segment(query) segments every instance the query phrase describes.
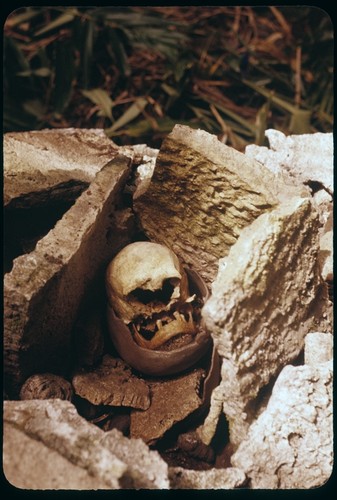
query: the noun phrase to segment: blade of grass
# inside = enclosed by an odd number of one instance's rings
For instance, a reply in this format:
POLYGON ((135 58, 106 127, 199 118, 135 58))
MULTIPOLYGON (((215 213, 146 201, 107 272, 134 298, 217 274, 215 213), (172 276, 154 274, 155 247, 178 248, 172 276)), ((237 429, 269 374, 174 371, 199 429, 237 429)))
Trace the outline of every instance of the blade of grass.
POLYGON ((270 107, 270 103, 268 100, 258 111, 256 117, 256 123, 255 140, 255 144, 259 145, 263 145, 265 137, 265 131, 267 127, 267 123, 268 115, 270 107))
POLYGON ((83 38, 82 42, 81 59, 82 80, 84 89, 88 89, 90 85, 93 61, 94 29, 94 23, 90 20, 86 20, 83 29, 82 33, 83 38))
POLYGON ((35 36, 39 36, 48 32, 56 28, 58 28, 74 20, 75 16, 79 14, 77 9, 67 9, 66 11, 59 16, 53 21, 52 21, 46 26, 42 28, 35 33, 35 36))
POLYGON ((219 110, 230 117, 234 122, 236 122, 246 129, 246 133, 248 132, 254 135, 255 135, 255 125, 251 123, 247 120, 241 117, 236 113, 221 105, 215 102, 211 103, 219 110))
POLYGON ((35 70, 27 70, 16 73, 18 77, 19 76, 25 77, 30 76, 47 77, 51 75, 51 71, 49 68, 45 67, 42 67, 35 70))
POLYGON ((304 110, 298 109, 292 114, 289 126, 289 132, 293 134, 307 134, 311 132, 310 119, 311 121, 312 112, 309 110, 304 110))
POLYGON ((123 43, 121 42, 121 38, 116 30, 112 29, 109 29, 109 39, 110 43, 106 45, 111 57, 116 61, 117 66, 121 72, 124 77, 129 77, 131 73, 131 68, 128 62, 127 55, 123 43))
POLYGON ((273 92, 257 85, 247 80, 243 80, 244 83, 268 99, 276 105, 282 109, 292 114, 297 112, 298 108, 293 104, 280 97, 273 92))
POLYGON ((26 12, 24 12, 20 14, 16 14, 12 13, 8 19, 5 21, 12 27, 14 27, 35 17, 40 14, 40 11, 36 10, 32 10, 28 7, 26 12))
POLYGON ((133 120, 141 113, 148 103, 147 99, 143 98, 138 98, 113 125, 109 128, 104 131, 108 136, 113 134, 117 130, 123 127, 133 120))
POLYGON ((74 51, 73 41, 70 39, 64 41, 61 43, 57 43, 56 48, 55 73, 54 105, 54 111, 61 114, 68 104, 72 95, 73 85, 73 79, 75 74, 74 51))
POLYGON ((109 95, 105 90, 98 88, 90 90, 82 90, 82 94, 89 99, 101 109, 102 115, 108 118, 113 122, 112 109, 115 103, 112 100, 109 95))

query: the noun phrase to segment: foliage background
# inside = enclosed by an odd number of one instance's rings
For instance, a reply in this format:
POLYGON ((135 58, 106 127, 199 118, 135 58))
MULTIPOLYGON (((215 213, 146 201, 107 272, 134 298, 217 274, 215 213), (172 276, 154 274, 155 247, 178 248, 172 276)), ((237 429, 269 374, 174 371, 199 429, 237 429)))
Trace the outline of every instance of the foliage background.
POLYGON ((165 135, 171 131, 175 123, 182 123, 214 133, 224 142, 240 150, 248 143, 263 144, 265 128, 275 128, 287 133, 331 132, 333 123, 333 28, 329 15, 319 8, 307 6, 287 7, 187 7, 23 7, 11 13, 4 26, 4 131, 12 131, 62 127, 101 128, 118 144, 146 143, 157 148, 165 135))

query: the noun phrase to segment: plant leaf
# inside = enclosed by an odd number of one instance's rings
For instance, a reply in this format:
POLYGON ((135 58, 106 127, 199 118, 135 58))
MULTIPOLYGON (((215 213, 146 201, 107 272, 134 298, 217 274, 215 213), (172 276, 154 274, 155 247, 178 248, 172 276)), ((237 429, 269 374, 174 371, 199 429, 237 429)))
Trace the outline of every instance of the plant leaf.
POLYGON ((310 110, 297 109, 297 110, 293 112, 291 118, 289 126, 289 132, 293 134, 307 134, 311 132, 310 122, 312 113, 310 110))
POLYGON ((98 88, 90 90, 82 90, 82 94, 89 99, 101 109, 102 115, 108 118, 113 122, 112 109, 115 103, 112 100, 109 95, 105 90, 98 88))
POLYGON ((36 10, 32 10, 28 6, 27 11, 26 11, 20 14, 16 14, 12 13, 8 19, 9 22, 11 27, 12 27, 16 26, 33 18, 40 14, 40 11, 36 10))
POLYGON ((51 75, 51 71, 49 68, 45 67, 42 67, 35 70, 27 70, 16 73, 18 76, 27 77, 25 76, 30 76, 47 77, 51 75))
POLYGON ((94 37, 95 30, 94 29, 94 23, 90 20, 86 20, 83 30, 82 34, 83 38, 81 50, 81 60, 82 78, 83 86, 86 90, 90 86, 92 66, 93 66, 94 37))
POLYGON ((256 122, 255 120, 256 125, 255 138, 255 144, 259 145, 263 145, 265 136, 265 131, 267 127, 267 123, 268 115, 270 107, 270 103, 268 100, 258 111, 256 117, 256 122))
POLYGON ((108 136, 114 132, 127 124, 136 118, 144 109, 148 103, 147 99, 143 98, 138 98, 126 111, 111 127, 105 130, 105 132, 108 136))
POLYGON ((73 85, 73 81, 75 74, 74 51, 73 41, 70 38, 61 43, 57 43, 56 48, 55 75, 54 102, 54 111, 61 114, 68 104, 72 95, 73 85))
POLYGON ((79 10, 75 9, 67 9, 67 10, 46 26, 42 28, 35 33, 35 36, 38 36, 48 32, 54 29, 64 25, 74 20, 76 14, 77 15, 79 10))
POLYGON ((34 100, 28 100, 23 103, 23 107, 25 111, 31 115, 35 116, 36 118, 41 119, 45 113, 45 108, 43 104, 40 100, 36 99, 34 100))

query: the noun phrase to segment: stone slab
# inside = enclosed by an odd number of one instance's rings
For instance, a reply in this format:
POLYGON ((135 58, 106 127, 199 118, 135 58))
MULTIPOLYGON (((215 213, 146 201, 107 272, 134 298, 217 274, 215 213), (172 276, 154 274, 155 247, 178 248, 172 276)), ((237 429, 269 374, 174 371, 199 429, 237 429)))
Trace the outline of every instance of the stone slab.
POLYGON ((47 129, 39 131, 13 132, 4 134, 4 205, 12 208, 31 206, 44 203, 52 198, 57 199, 69 198, 69 190, 80 191, 90 183, 105 164, 112 160, 118 153, 118 148, 104 133, 102 129, 69 129, 47 129))
POLYGON ((130 174, 130 159, 119 155, 102 169, 86 191, 77 200, 50 232, 38 242, 34 251, 15 259, 12 271, 4 276, 4 321, 5 377, 10 391, 16 392, 27 377, 35 373, 46 372, 63 373, 68 367, 70 352, 71 334, 80 306, 86 295, 99 293, 99 286, 104 287, 104 276, 105 268, 114 255, 125 245, 130 242, 130 233, 133 226, 133 217, 129 208, 124 208, 120 201, 122 190, 130 174))
POLYGON ((327 292, 322 283, 318 262, 318 235, 319 219, 309 199, 295 198, 271 212, 262 215, 242 231, 237 243, 232 247, 227 258, 222 260, 218 275, 212 286, 212 293, 202 312, 207 327, 211 333, 222 360, 222 382, 212 395, 210 412, 201 431, 204 442, 208 445, 214 433, 220 412, 224 412, 229 422, 231 442, 236 445, 241 441, 254 417, 254 401, 260 390, 288 363, 295 359, 304 347, 304 337, 317 324, 321 323, 324 331, 331 331, 331 304, 327 299, 327 292))
MULTIPOLYGON (((71 487, 75 489, 81 476, 85 479, 84 485, 94 485, 98 488, 115 489, 164 489, 169 487, 168 467, 156 451, 151 451, 143 441, 125 438, 117 429, 105 432, 79 416, 74 406, 69 401, 53 400, 33 400, 31 401, 6 401, 4 405, 4 422, 8 430, 4 437, 6 454, 4 458, 8 479, 12 478, 14 483, 29 484, 35 489, 42 489, 50 480, 51 465, 56 457, 55 468, 60 467, 60 471, 69 464, 69 472, 73 469, 75 476, 71 487), (17 449, 10 446, 16 438, 23 438, 25 443, 30 438, 29 446, 21 457, 19 473, 15 481, 13 472, 18 463, 17 449), (45 447, 43 451, 45 460, 36 462, 41 465, 38 476, 28 477, 31 471, 30 457, 37 456, 41 448, 41 443, 45 447), (22 434, 13 436, 13 428, 22 434), (30 450, 30 456, 26 455, 30 450)), ((63 490, 72 483, 67 473, 63 481, 61 476, 55 486, 63 490)))
POLYGON ((276 206, 279 201, 279 195, 284 189, 283 185, 266 167, 218 141, 217 137, 200 130, 194 130, 186 126, 176 125, 161 146, 151 182, 146 192, 136 198, 134 205, 144 231, 151 240, 167 245, 187 264, 194 268, 208 283, 217 275, 218 259, 228 254, 229 249, 236 241, 243 227, 247 226, 262 213, 276 206))
MULTIPOLYGON (((9 483, 16 488, 27 490, 57 490, 61 489, 70 490, 85 490, 108 489, 112 488, 111 482, 109 484, 102 479, 91 475, 87 470, 71 462, 61 454, 16 428, 14 424, 5 424, 3 430, 4 439, 3 448, 3 470, 6 478, 9 483)), ((115 488, 119 488, 118 477, 117 475, 115 488)))
POLYGON ((323 485, 331 476, 333 464, 333 426, 332 403, 332 361, 314 366, 285 366, 275 384, 267 408, 252 425, 248 433, 231 459, 233 466, 243 469, 250 480, 251 488, 256 489, 303 489, 316 488, 323 485))
POLYGON ((332 133, 319 133, 285 136, 282 132, 272 129, 267 129, 265 134, 269 141, 270 148, 253 145, 247 146, 245 153, 248 157, 256 159, 264 165, 271 171, 275 173, 286 172, 291 176, 294 182, 299 184, 318 183, 326 189, 331 195, 333 192, 333 154, 334 146, 332 133))
POLYGON ((246 481, 246 477, 243 471, 237 468, 231 467, 224 469, 218 469, 214 468, 210 470, 202 471, 191 470, 180 467, 171 467, 169 470, 169 474, 171 486, 171 489, 188 489, 205 490, 231 489, 243 487, 246 481))

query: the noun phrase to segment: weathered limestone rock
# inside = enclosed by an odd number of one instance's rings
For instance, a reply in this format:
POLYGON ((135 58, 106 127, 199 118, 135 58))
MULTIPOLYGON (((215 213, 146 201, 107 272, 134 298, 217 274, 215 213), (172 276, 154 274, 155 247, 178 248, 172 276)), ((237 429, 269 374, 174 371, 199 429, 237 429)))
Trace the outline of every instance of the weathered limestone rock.
MULTIPOLYGON (((55 458, 55 452, 72 464, 84 470, 89 476, 93 476, 106 483, 109 488, 115 489, 119 487, 119 482, 126 470, 127 466, 105 447, 101 446, 102 431, 95 426, 91 425, 79 416, 71 403, 59 400, 34 400, 24 402, 6 401, 4 408, 4 422, 30 437, 54 451, 51 459, 55 458)), ((17 461, 15 449, 9 449, 7 444, 7 454, 3 457, 8 469, 13 469, 13 461, 17 461)), ((20 481, 26 481, 26 475, 30 470, 29 463, 31 459, 31 455, 27 456, 27 450, 23 450, 21 457, 23 464, 28 464, 28 472, 23 466, 20 481)), ((45 476, 50 467, 41 467, 34 488, 40 489, 46 480, 45 476)), ((12 439, 10 432, 4 435, 4 444, 12 439)), ((30 448, 34 448, 32 442, 30 448)), ((35 450, 33 455, 38 454, 35 450)), ((19 479, 14 477, 15 482, 19 479)))
POLYGON ((313 194, 313 199, 318 212, 319 212, 322 225, 324 226, 328 223, 328 219, 332 219, 333 211, 333 197, 325 189, 321 189, 313 194))
MULTIPOLYGON (((135 190, 133 194, 134 199, 138 198, 146 192, 150 184, 152 176, 154 171, 159 150, 147 147, 139 149, 137 146, 133 146, 134 156, 134 163, 137 163, 137 159, 140 152, 141 154, 141 160, 138 160, 138 164, 136 171, 135 182, 135 190)), ((123 147, 120 148, 123 150, 123 147)))
POLYGON ((320 254, 319 256, 321 264, 321 268, 322 276, 325 281, 333 281, 333 231, 328 231, 322 235, 320 239, 320 254))
MULTIPOLYGON (((321 133, 285 136, 282 132, 271 129, 265 132, 269 140, 270 148, 253 145, 247 146, 245 153, 248 157, 257 160, 271 171, 278 175, 285 174, 289 175, 295 185, 310 185, 314 188, 313 199, 319 213, 322 225, 326 223, 332 212, 333 176, 333 135, 328 133, 321 133)), ((323 237, 321 246, 323 263, 322 267, 324 279, 332 280, 332 234, 323 237)))
POLYGON ((331 194, 333 191, 333 133, 321 133, 285 136, 282 132, 272 129, 268 129, 265 133, 269 141, 270 149, 264 147, 253 145, 247 146, 245 153, 248 157, 253 158, 263 164, 270 170, 275 173, 286 171, 292 176, 295 182, 306 184, 312 182, 319 183, 331 194))
POLYGON ((305 347, 304 352, 305 360, 305 364, 315 367, 319 364, 325 363, 331 360, 333 356, 333 336, 329 333, 313 332, 307 334, 305 338, 305 347))
MULTIPOLYGON (((250 427, 248 434, 242 442, 231 460, 233 466, 243 469, 250 480, 252 488, 288 489, 293 488, 312 488, 321 486, 328 480, 332 472, 333 462, 333 429, 332 406, 332 361, 319 364, 318 360, 315 364, 294 367, 289 365, 282 370, 274 386, 267 408, 250 427)), ((310 355, 311 362, 314 354, 315 350, 310 355)), ((329 333, 323 335, 332 337, 329 333)))
POLYGON ((298 356, 304 346, 304 337, 316 322, 321 322, 323 330, 332 330, 329 318, 329 304, 322 290, 322 284, 317 260, 319 219, 309 199, 295 198, 271 212, 262 215, 242 231, 237 243, 232 247, 227 259, 222 260, 218 275, 212 287, 212 295, 203 308, 203 316, 207 326, 213 337, 217 349, 222 359, 222 381, 212 396, 210 412, 203 427, 199 431, 206 445, 212 438, 220 411, 224 412, 229 422, 231 443, 238 445, 246 433, 255 413, 253 403, 261 388, 287 364, 298 356))
POLYGON ((39 241, 34 251, 15 260, 12 271, 5 275, 4 292, 5 296, 4 305, 5 329, 4 335, 5 361, 5 375, 9 390, 15 393, 26 378, 32 374, 39 372, 61 373, 68 369, 71 333, 81 302, 87 294, 95 295, 103 285, 105 268, 114 255, 125 245, 130 242, 130 234, 133 227, 133 217, 130 210, 122 207, 117 209, 121 192, 130 174, 130 160, 123 156, 118 156, 99 172, 90 186, 49 233, 39 241))
POLYGON ((37 131, 7 133, 4 137, 4 206, 24 207, 44 203, 53 199, 64 199, 82 191, 94 178, 104 165, 113 159, 118 153, 118 147, 106 137, 103 130, 91 129, 57 129, 37 131))
POLYGON ((130 367, 120 359, 113 358, 109 355, 105 355, 102 362, 98 367, 88 371, 77 373, 72 379, 72 384, 76 394, 96 405, 125 406, 145 410, 149 408, 150 404, 150 392, 149 387, 144 380, 132 374, 130 367))
POLYGON ((113 471, 108 482, 101 478, 90 474, 87 469, 71 462, 57 451, 50 448, 38 440, 31 437, 23 431, 16 428, 15 424, 5 423, 3 429, 4 438, 3 449, 3 470, 6 477, 10 484, 17 488, 28 490, 56 490, 60 489, 73 490, 89 490, 119 488, 119 484, 118 480, 121 473, 122 464, 117 463, 118 467, 113 471))
POLYGON ((4 422, 7 427, 4 437, 4 468, 7 478, 17 486, 30 484, 34 490, 50 486, 50 465, 55 463, 55 468, 59 467, 60 475, 65 469, 65 478, 63 483, 62 475, 56 479, 56 487, 61 489, 76 488, 81 478, 86 482, 81 486, 110 489, 131 488, 161 489, 169 487, 168 468, 157 452, 150 451, 143 441, 125 438, 117 429, 106 432, 91 424, 77 414, 75 407, 69 402, 58 400, 34 401, 6 401, 4 407, 4 422), (49 449, 43 448, 44 460, 39 462, 38 475, 27 477, 31 471, 31 457, 36 456, 41 450, 41 444, 49 449), (20 447, 20 463, 18 457, 17 448, 10 446, 15 439, 23 439, 30 438, 30 447, 20 447), (74 483, 67 472, 67 468, 75 473, 74 483), (20 432, 19 436, 13 435, 13 430, 20 432), (19 461, 20 467, 16 468, 19 461))
POLYGON ((123 488, 127 488, 164 489, 168 489, 170 486, 168 476, 168 464, 162 459, 157 451, 150 451, 147 445, 140 439, 136 439, 124 437, 116 428, 104 434, 103 444, 123 462, 127 465, 126 477, 123 483, 123 488))
POLYGON ((151 404, 147 411, 133 410, 131 413, 131 420, 130 433, 131 437, 142 438, 146 443, 151 444, 163 436, 165 432, 171 428, 176 423, 181 421, 200 407, 202 402, 199 392, 202 380, 205 374, 203 369, 194 369, 193 371, 183 375, 165 380, 149 382, 151 390, 151 404))
POLYGON ((214 469, 203 471, 190 470, 179 467, 171 467, 169 469, 170 489, 232 489, 244 486, 246 479, 246 477, 243 471, 237 468, 231 467, 224 469, 214 469))
POLYGON ((262 165, 218 141, 216 137, 201 130, 194 130, 186 126, 176 125, 171 133, 164 141, 161 147, 149 188, 144 195, 136 198, 134 206, 145 232, 151 240, 168 245, 184 262, 191 265, 208 283, 214 278, 218 267, 218 259, 225 256, 236 241, 243 227, 247 226, 262 213, 276 206, 284 187, 281 182, 262 165))

